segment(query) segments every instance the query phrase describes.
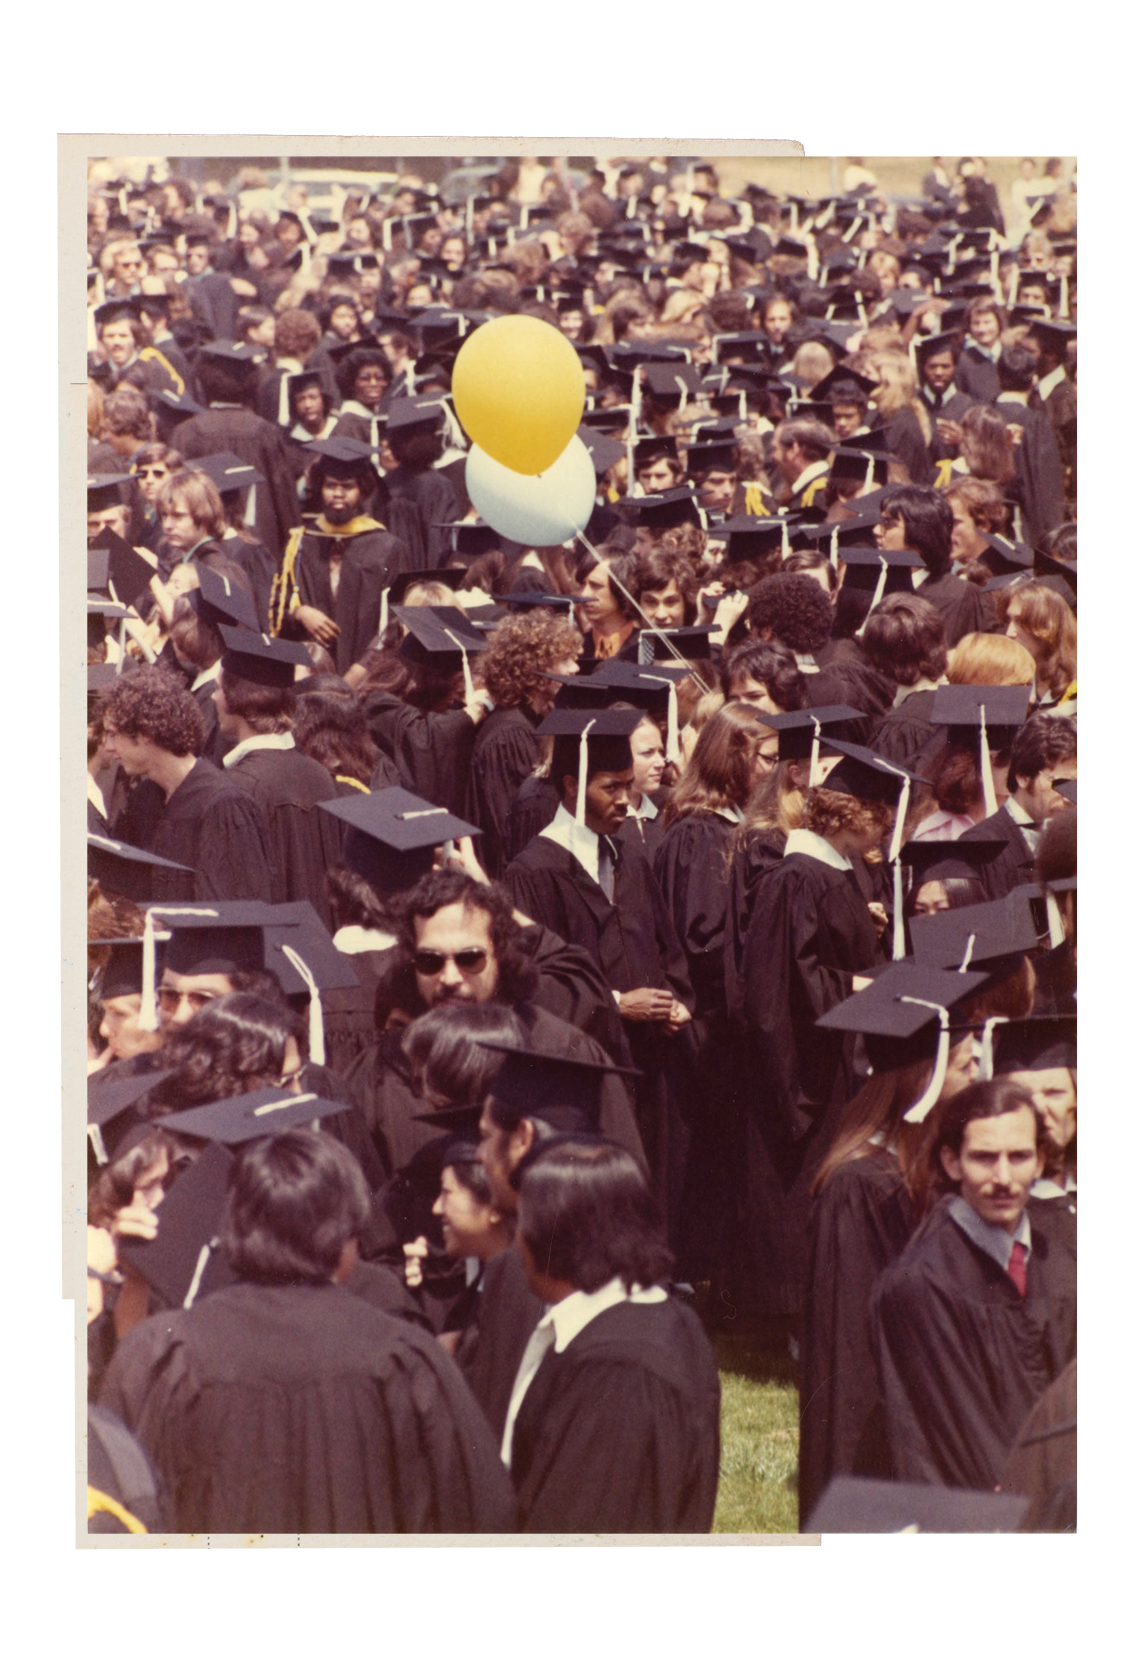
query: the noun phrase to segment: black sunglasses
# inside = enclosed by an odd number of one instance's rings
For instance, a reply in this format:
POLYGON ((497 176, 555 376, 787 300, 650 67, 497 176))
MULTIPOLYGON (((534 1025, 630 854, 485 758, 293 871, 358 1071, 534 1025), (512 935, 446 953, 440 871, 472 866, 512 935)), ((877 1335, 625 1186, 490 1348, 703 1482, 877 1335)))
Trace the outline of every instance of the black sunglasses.
POLYGON ((422 976, 434 976, 440 973, 448 961, 452 961, 459 971, 478 973, 484 970, 488 961, 488 953, 482 948, 471 948, 451 954, 429 949, 415 951, 413 958, 414 970, 422 976))

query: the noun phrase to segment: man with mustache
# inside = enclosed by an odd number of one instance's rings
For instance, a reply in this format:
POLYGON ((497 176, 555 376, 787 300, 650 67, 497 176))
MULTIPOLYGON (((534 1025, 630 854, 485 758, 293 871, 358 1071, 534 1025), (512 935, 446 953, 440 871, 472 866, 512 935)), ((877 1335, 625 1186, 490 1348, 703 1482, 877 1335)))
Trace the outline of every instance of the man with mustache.
POLYGON ((992 1491, 1002 1480, 1009 1449, 1033 1405, 1075 1355, 1076 1261, 1072 1249, 1041 1232, 1027 1208, 1033 1184, 1042 1171, 1049 1147, 1045 1123, 1026 1087, 1001 1078, 971 1084, 940 1109, 931 1147, 932 1171, 941 1194, 899 1259, 880 1279, 873 1298, 872 1319, 892 1460, 897 1478, 975 1490, 992 1491))

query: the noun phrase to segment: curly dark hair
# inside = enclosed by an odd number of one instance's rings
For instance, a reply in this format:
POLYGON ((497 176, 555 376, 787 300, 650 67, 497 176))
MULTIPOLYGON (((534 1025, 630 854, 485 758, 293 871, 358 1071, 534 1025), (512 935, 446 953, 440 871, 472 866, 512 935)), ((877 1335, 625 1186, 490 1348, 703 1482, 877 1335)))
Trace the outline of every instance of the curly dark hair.
POLYGON ((820 584, 806 574, 781 572, 767 576, 752 587, 748 594, 747 616, 750 628, 755 634, 770 630, 777 640, 797 653, 813 653, 824 646, 830 637, 833 615, 831 600, 820 584))
POLYGON ((653 1287, 670 1275, 674 1258, 668 1248, 657 1204, 633 1156, 609 1141, 547 1139, 532 1149, 521 1166, 518 1217, 519 1233, 539 1269, 590 1294, 616 1278, 620 1278, 627 1289, 653 1287))
POLYGON ((577 658, 582 648, 581 633, 562 618, 555 617, 546 609, 529 609, 523 613, 507 617, 498 623, 477 665, 477 677, 488 690, 496 706, 507 708, 526 708, 531 695, 544 694, 549 683, 548 673, 559 661, 577 658))
POLYGON ((524 934, 513 918, 513 903, 508 893, 499 886, 484 885, 456 870, 434 871, 398 899, 394 928, 399 940, 399 951, 408 971, 408 982, 391 981, 389 994, 391 1003, 415 1014, 423 1009, 413 977, 412 960, 417 940, 417 919, 431 917, 442 909, 460 903, 489 915, 490 935, 499 971, 497 1001, 512 1004, 529 1000, 535 992, 539 981, 535 963, 525 944, 524 934))
POLYGON ((805 804, 802 826, 813 832, 825 837, 844 831, 859 833, 869 825, 872 831, 871 846, 876 845, 893 827, 895 816, 893 807, 881 801, 859 799, 849 794, 824 787, 817 787, 810 792, 805 804))
POLYGON ((864 653, 880 674, 901 686, 913 686, 922 679, 938 679, 947 668, 947 649, 943 618, 932 604, 922 597, 911 594, 895 594, 882 600, 872 612, 864 628, 861 641, 864 653))
POLYGON ((750 641, 739 645, 728 654, 721 665, 720 678, 722 690, 726 700, 736 699, 731 692, 732 684, 738 677, 746 676, 763 685, 780 711, 791 712, 804 709, 807 705, 807 684, 805 676, 796 663, 795 656, 791 649, 777 644, 750 641))
POLYGON ((289 1008, 252 993, 237 992, 216 998, 185 1024, 172 1032, 155 1061, 174 1074, 154 1090, 148 1105, 151 1116, 186 1109, 241 1095, 272 1084, 281 1076, 288 1041, 299 1036, 299 1020, 289 1008))
POLYGON ((336 371, 337 382, 344 399, 352 398, 357 377, 361 370, 369 366, 380 368, 386 377, 387 385, 393 379, 388 359, 381 349, 363 345, 355 348, 342 359, 336 371))
POLYGON ((1020 778, 1034 778, 1050 767, 1077 757, 1077 726, 1074 719, 1050 713, 1037 713, 1027 721, 1016 737, 1012 751, 1007 784, 1010 792, 1016 792, 1020 778))
POLYGON ((296 692, 293 731, 296 747, 325 766, 333 776, 348 776, 368 785, 378 762, 379 750, 371 736, 365 712, 353 691, 337 674, 317 673, 295 685, 296 692))
POLYGON ((118 679, 107 691, 103 712, 104 724, 134 739, 142 737, 174 756, 200 755, 204 739, 203 720, 195 699, 173 675, 156 665, 134 670, 118 679))
POLYGON ((700 582, 698 571, 694 563, 684 552, 658 543, 651 551, 640 555, 636 558, 634 595, 639 599, 643 592, 664 590, 671 583, 675 583, 684 600, 686 609, 685 623, 691 623, 691 612, 694 607, 700 582))

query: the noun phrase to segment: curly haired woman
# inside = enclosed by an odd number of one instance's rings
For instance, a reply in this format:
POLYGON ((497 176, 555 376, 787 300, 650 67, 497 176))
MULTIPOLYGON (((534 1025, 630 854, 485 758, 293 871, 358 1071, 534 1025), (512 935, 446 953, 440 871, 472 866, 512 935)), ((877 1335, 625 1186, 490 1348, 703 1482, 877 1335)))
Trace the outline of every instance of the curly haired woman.
POLYGON ((539 748, 535 732, 540 720, 552 709, 556 694, 555 677, 575 674, 582 641, 579 630, 546 608, 533 608, 502 620, 494 631, 478 670, 494 706, 474 745, 471 781, 472 819, 484 829, 483 853, 486 869, 492 879, 498 879, 510 856, 505 844, 509 815, 517 790, 537 765, 539 748))

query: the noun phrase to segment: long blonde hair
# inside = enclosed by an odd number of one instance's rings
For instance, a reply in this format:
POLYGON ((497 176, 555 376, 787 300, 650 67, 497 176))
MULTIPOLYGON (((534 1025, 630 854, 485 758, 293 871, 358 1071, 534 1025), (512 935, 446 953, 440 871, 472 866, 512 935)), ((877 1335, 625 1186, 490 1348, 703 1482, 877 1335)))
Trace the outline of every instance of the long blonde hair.
POLYGON ((879 350, 866 355, 871 373, 879 380, 871 398, 881 418, 886 419, 902 409, 910 408, 914 413, 926 441, 930 441, 931 435, 930 417, 918 396, 918 384, 912 361, 905 352, 894 350, 879 350))

